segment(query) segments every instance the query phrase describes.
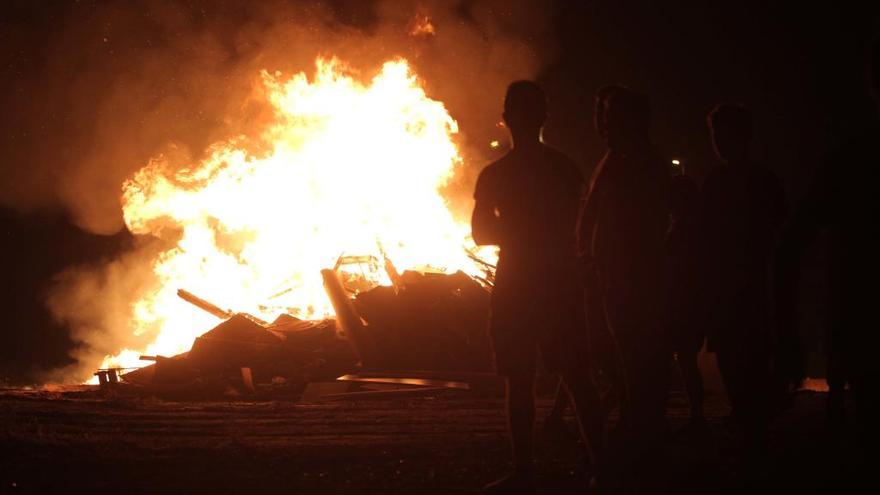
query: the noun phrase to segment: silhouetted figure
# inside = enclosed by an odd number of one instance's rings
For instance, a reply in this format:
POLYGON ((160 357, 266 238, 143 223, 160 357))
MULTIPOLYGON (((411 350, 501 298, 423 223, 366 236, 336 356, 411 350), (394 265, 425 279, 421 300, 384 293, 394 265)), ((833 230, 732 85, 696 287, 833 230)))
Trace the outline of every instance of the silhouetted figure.
MULTIPOLYGON (((588 322, 588 330, 591 342, 592 357, 601 382, 610 387, 612 396, 620 402, 621 415, 627 415, 620 352, 607 324, 603 301, 601 282, 594 265, 593 268, 582 273, 582 284, 585 288, 585 299, 588 322)), ((627 89, 618 85, 605 85, 596 92, 594 112, 594 126, 600 139, 607 145, 608 141, 606 111, 610 100, 615 93, 627 89)), ((609 161, 614 150, 607 148, 602 160, 595 168, 590 178, 588 192, 598 180, 605 163, 609 161)), ((581 212, 586 215, 587 210, 583 204, 581 212)), ((584 195, 583 202, 587 200, 588 195, 584 195)), ((579 224, 584 220, 579 218, 579 224)))
POLYGON ((506 378, 509 423, 515 470, 513 474, 486 487, 487 493, 514 493, 534 490, 533 457, 534 399, 534 380, 539 350, 547 370, 561 374, 574 406, 583 438, 590 451, 594 475, 599 476, 602 435, 602 422, 598 395, 590 377, 582 294, 577 277, 574 229, 583 182, 576 165, 566 156, 540 142, 540 134, 547 113, 544 93, 534 82, 518 81, 509 86, 505 100, 503 118, 511 132, 513 148, 506 156, 485 168, 477 180, 472 226, 474 240, 481 245, 499 245, 500 251, 491 303, 490 330, 498 373, 506 378))
POLYGON ((703 244, 705 307, 709 350, 716 353, 719 366, 732 408, 732 417, 743 430, 748 446, 755 448, 762 444, 772 405, 774 382, 771 370, 770 285, 771 265, 786 215, 785 193, 779 180, 768 168, 750 159, 749 144, 753 135, 753 117, 748 109, 736 105, 718 105, 707 118, 715 151, 723 163, 711 171, 704 184, 700 226, 700 233, 703 244))
POLYGON ((781 333, 788 345, 780 359, 790 381, 796 381, 804 376, 794 319, 797 281, 800 259, 809 242, 823 229, 827 231, 830 293, 827 348, 830 420, 840 420, 844 413, 844 387, 848 382, 853 392, 857 420, 862 430, 861 437, 869 449, 877 449, 880 390, 880 332, 877 328, 876 293, 880 234, 876 214, 876 183, 872 178, 880 161, 880 46, 874 48, 871 69, 873 102, 866 100, 863 107, 867 112, 851 134, 831 152, 821 165, 806 197, 799 206, 787 231, 780 254, 779 300, 783 326, 781 333))
POLYGON ((704 328, 697 316, 699 309, 698 305, 700 268, 699 257, 699 190, 694 180, 685 174, 682 164, 679 173, 672 178, 671 189, 671 223, 667 240, 668 261, 669 329, 671 344, 689 400, 691 417, 688 429, 706 427, 703 413, 704 389, 697 359, 705 339, 704 328))
MULTIPOLYGON (((617 346, 607 327, 598 279, 594 268, 581 272, 581 281, 584 291, 587 320, 587 328, 590 342, 591 360, 596 381, 605 387, 610 387, 610 395, 614 395, 619 400, 623 394, 620 389, 623 385, 620 380, 620 361, 617 346)), ((605 118, 605 109, 607 101, 613 92, 623 88, 615 85, 608 85, 600 88, 596 93, 594 103, 594 127, 601 140, 606 141, 605 118)), ((560 382, 553 407, 545 421, 545 429, 552 431, 564 430, 563 413, 568 405, 567 394, 560 382)), ((602 167, 596 166, 589 182, 594 183, 602 167)), ((607 401, 608 397, 603 397, 603 404, 607 401)), ((581 215, 587 210, 581 208, 581 215)), ((607 411, 607 403, 602 410, 607 411)))
POLYGON ((603 114, 605 138, 608 150, 592 179, 586 199, 583 204, 578 231, 583 270, 597 277, 606 323, 618 346, 623 367, 623 381, 626 385, 622 406, 622 424, 632 441, 630 453, 637 458, 658 439, 665 426, 665 405, 669 352, 666 348, 664 288, 665 272, 664 247, 669 215, 669 179, 665 165, 656 152, 649 139, 650 107, 647 97, 619 87, 607 98, 603 114))

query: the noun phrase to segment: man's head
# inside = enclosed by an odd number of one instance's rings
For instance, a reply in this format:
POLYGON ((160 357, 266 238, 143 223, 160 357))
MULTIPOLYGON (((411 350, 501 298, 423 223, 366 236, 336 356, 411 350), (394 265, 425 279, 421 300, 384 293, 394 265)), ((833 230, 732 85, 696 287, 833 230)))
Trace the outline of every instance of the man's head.
POLYGON ((618 85, 607 85, 600 88, 595 94, 594 113, 594 126, 598 134, 603 141, 607 141, 607 134, 605 118, 605 110, 608 100, 615 91, 626 89, 618 85))
POLYGON ((546 119, 547 113, 546 97, 542 88, 532 81, 520 80, 510 84, 505 97, 503 118, 507 126, 515 136, 533 136, 537 138, 546 119))
POLYGON ((604 115, 604 127, 606 142, 610 148, 623 150, 629 148, 643 146, 649 142, 649 135, 651 115, 651 109, 649 100, 647 96, 627 88, 617 87, 605 98, 604 115))
POLYGON ((754 128, 754 121, 751 111, 741 105, 729 104, 721 104, 711 111, 707 118, 714 148, 718 156, 726 162, 742 160, 747 157, 749 144, 753 136, 754 128))

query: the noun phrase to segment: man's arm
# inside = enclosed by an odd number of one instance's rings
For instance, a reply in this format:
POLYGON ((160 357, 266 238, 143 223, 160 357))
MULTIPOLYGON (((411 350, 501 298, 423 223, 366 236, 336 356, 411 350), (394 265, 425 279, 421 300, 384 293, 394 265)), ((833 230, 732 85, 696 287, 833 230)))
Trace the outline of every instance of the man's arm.
POLYGON ((578 253, 580 257, 590 257, 592 253, 590 252, 593 232, 597 216, 597 206, 601 179, 604 173, 605 164, 608 157, 606 152, 606 156, 597 164, 592 173, 589 182, 583 186, 576 227, 576 238, 578 253))
POLYGON ((472 228, 472 237, 477 245, 501 245, 501 235, 500 220, 493 205, 485 201, 477 200, 474 209, 471 222, 472 228))

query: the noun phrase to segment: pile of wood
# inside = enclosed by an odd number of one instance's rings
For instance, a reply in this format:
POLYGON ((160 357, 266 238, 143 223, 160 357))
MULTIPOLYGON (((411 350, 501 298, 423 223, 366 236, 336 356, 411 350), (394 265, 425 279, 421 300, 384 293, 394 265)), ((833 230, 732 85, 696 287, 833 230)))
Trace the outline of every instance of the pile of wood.
POLYGON ((394 286, 380 286, 358 292, 343 286, 337 270, 324 270, 325 287, 337 313, 336 319, 310 321, 283 314, 271 323, 247 314, 226 312, 186 291, 180 291, 181 298, 225 320, 195 340, 190 351, 173 357, 144 356, 156 363, 122 375, 123 382, 166 395, 200 396, 246 394, 296 395, 302 392, 308 383, 329 381, 351 373, 383 372, 398 376, 412 370, 420 372, 484 372, 491 368, 491 356, 486 331, 490 293, 485 285, 461 272, 449 275, 408 271, 394 276, 394 286))

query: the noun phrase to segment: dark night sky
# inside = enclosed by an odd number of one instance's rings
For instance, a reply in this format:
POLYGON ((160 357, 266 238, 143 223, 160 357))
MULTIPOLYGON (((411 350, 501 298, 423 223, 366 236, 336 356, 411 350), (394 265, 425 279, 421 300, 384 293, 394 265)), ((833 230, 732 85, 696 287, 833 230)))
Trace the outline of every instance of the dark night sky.
MULTIPOLYGON (((740 102, 753 108, 759 121, 756 154, 783 178, 793 203, 802 194, 823 154, 860 123, 867 108, 864 73, 866 54, 877 32, 880 6, 866 7, 871 2, 798 2, 797 7, 789 3, 735 2, 720 6, 714 2, 668 5, 663 2, 601 2, 557 1, 556 17, 558 53, 539 77, 549 92, 552 114, 544 135, 548 141, 573 155, 588 172, 599 156, 601 147, 591 130, 591 103, 594 90, 607 83, 623 83, 651 94, 654 108, 654 139, 665 154, 682 158, 693 175, 700 180, 714 163, 705 128, 705 115, 718 101, 740 102)), ((0 383, 33 380, 38 372, 64 363, 71 344, 64 329, 51 322, 43 302, 53 274, 74 263, 95 262, 125 248, 132 239, 125 233, 109 236, 90 235, 74 226, 60 207, 21 211, 0 205, 0 272, 4 278, 0 298, 3 320, 0 330, 0 383)), ((2 55, 6 63, 3 85, 13 84, 19 73, 10 69, 16 64, 40 65, 43 38, 63 23, 66 10, 54 2, 14 2, 0 7, 0 29, 32 30, 32 44, 2 55)), ((330 1, 352 25, 368 25, 372 16, 368 2, 330 1)), ((0 118, 0 131, 9 133, 20 120, 6 110, 0 118)), ((2 162, 0 167, 17 167, 16 163, 2 162)))

